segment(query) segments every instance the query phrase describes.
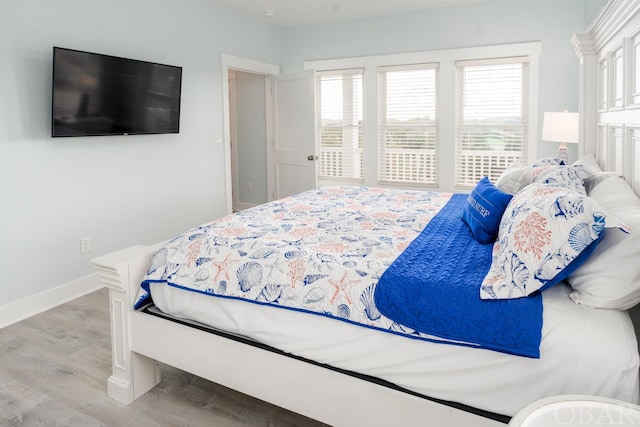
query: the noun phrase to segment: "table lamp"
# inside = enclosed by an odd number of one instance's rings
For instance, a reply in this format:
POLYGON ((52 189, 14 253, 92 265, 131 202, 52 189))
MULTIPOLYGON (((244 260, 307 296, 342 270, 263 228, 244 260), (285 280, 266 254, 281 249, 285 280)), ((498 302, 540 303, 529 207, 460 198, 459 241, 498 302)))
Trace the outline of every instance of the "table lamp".
POLYGON ((569 151, 566 143, 579 143, 579 113, 566 112, 567 110, 562 112, 545 112, 544 115, 542 135, 542 139, 546 141, 556 142, 560 142, 557 152, 557 157, 563 160, 568 165, 569 151))

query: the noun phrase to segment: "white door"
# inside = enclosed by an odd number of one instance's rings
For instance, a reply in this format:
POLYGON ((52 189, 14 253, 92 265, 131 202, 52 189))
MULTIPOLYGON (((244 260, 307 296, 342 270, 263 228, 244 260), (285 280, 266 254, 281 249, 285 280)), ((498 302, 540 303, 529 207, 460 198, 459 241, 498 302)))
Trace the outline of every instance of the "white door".
POLYGON ((272 198, 277 199, 312 189, 317 188, 316 159, 317 161, 315 134, 315 74, 313 70, 307 70, 302 72, 274 75, 272 79, 273 89, 273 124, 273 160, 271 174, 273 178, 272 198))

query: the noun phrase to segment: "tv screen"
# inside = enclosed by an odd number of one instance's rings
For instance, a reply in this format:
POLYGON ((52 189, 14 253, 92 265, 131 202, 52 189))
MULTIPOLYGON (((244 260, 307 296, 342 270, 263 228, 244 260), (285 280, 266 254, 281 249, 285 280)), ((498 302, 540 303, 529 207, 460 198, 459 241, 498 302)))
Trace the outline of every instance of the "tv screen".
POLYGON ((178 67, 69 49, 53 47, 52 132, 53 137, 112 135, 154 134, 179 133, 182 67, 178 67))

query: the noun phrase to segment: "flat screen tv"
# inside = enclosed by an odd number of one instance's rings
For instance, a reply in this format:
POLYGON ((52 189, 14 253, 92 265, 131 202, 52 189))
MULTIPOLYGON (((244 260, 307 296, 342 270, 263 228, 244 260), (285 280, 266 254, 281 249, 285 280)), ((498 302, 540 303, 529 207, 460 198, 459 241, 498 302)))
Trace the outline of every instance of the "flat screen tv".
POLYGON ((178 67, 69 49, 53 47, 52 123, 52 137, 112 135, 179 133, 182 67, 178 67))

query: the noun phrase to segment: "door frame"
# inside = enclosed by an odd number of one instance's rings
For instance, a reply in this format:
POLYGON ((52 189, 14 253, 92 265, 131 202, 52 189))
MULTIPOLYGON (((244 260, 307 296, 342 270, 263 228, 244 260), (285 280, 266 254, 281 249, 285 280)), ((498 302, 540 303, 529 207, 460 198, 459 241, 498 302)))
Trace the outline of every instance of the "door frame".
POLYGON ((272 167, 273 111, 273 105, 271 91, 271 76, 276 75, 280 73, 280 66, 235 56, 221 53, 222 77, 223 119, 223 131, 224 151, 226 208, 226 213, 231 215, 233 206, 232 189, 233 182, 232 171, 231 148, 231 135, 229 91, 229 70, 231 69, 265 76, 266 106, 265 104, 266 116, 266 128, 267 160, 267 199, 270 200, 273 186, 272 167))

